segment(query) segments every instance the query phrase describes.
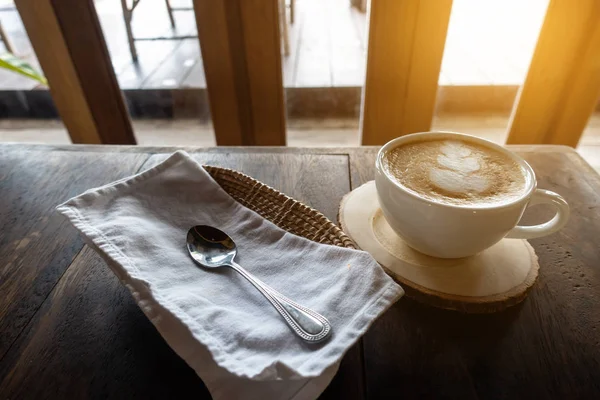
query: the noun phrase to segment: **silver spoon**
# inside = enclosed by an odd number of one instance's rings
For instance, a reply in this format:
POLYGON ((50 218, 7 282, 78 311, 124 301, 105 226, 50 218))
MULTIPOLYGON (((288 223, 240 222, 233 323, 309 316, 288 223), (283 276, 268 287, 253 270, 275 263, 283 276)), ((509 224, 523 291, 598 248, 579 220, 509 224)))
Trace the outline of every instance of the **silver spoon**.
POLYGON ((305 341, 313 343, 319 342, 327 338, 331 331, 331 326, 326 318, 312 310, 302 306, 292 301, 250 274, 233 260, 238 252, 235 243, 227 234, 216 228, 205 225, 199 225, 191 228, 187 235, 187 247, 191 256, 197 263, 206 268, 229 267, 238 272, 251 283, 266 297, 282 316, 295 333, 305 341))

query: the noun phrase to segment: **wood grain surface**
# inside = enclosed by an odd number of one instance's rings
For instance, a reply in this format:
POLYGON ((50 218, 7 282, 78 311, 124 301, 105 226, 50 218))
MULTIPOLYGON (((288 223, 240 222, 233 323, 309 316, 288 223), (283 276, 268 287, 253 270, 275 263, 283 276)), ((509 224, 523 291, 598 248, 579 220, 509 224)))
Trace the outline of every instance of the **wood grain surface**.
POLYGON ((2 266, 0 273, 0 358, 4 355, 65 271, 73 258, 83 248, 83 240, 64 218, 53 211, 56 205, 88 189, 134 173, 148 156, 144 154, 125 154, 77 153, 34 151, 20 151, 17 146, 10 148, 0 147, 0 255, 2 266))
MULTIPOLYGON (((214 147, 186 146, 132 146, 110 145, 87 145, 41 144, 19 143, 1 143, 0 147, 10 149, 44 151, 83 152, 118 153, 140 153, 149 154, 162 153, 169 154, 179 150, 194 153, 200 152, 207 153, 235 154, 246 153, 276 153, 299 154, 325 154, 351 156, 361 155, 367 152, 377 153, 379 146, 341 147, 289 147, 257 146, 248 147, 240 146, 214 147)), ((508 145, 507 148, 518 153, 571 153, 581 159, 582 163, 587 164, 572 147, 561 145, 508 145)))
MULTIPOLYGON (((51 216, 54 206, 73 195, 154 165, 176 149, 131 147, 0 145, 0 261, 0 398, 181 398, 188 389, 201 398, 211 397, 200 379, 167 345, 98 255, 83 244, 82 238, 64 221, 51 216)), ((558 234, 530 241, 540 258, 540 280, 523 304, 494 315, 468 315, 431 308, 404 298, 381 317, 358 344, 346 354, 339 371, 322 398, 555 398, 584 399, 600 397, 600 277, 597 238, 600 233, 599 205, 600 178, 574 151, 561 147, 518 147, 539 176, 539 187, 559 192, 572 204, 571 222, 558 234)), ((334 221, 341 196, 372 178, 376 148, 336 149, 257 148, 186 149, 200 162, 237 169, 317 209, 334 221)), ((538 206, 527 212, 525 222, 539 222, 551 212, 538 206)))
POLYGON ((128 291, 106 265, 99 255, 87 246, 76 258, 28 326, 25 333, 20 337, 0 365, 0 376, 5 377, 0 384, 0 393, 11 398, 99 398, 183 398, 186 392, 197 393, 199 397, 209 398, 208 393, 202 382, 191 368, 171 350, 139 308, 128 291))

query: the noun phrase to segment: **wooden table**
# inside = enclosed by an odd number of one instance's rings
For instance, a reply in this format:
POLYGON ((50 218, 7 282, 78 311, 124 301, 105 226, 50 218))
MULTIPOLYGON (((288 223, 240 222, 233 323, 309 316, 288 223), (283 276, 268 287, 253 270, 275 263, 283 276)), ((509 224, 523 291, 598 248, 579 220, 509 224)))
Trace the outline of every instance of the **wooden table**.
MULTIPOLYGON (((57 204, 85 190, 135 173, 165 157, 173 148, 1 145, 0 156, 0 398, 178 398, 190 389, 203 397, 209 396, 201 380, 167 345, 139 309, 128 292, 68 222, 53 211, 57 204)), ((541 268, 539 281, 523 304, 495 315, 467 315, 426 307, 404 297, 376 322, 362 340, 347 353, 337 375, 322 397, 328 398, 457 398, 600 399, 600 219, 600 177, 571 149, 560 147, 527 146, 514 148, 534 166, 541 187, 561 193, 571 205, 572 216, 568 225, 557 234, 531 241, 539 257, 541 268)), ((240 170, 316 208, 335 221, 341 196, 372 178, 376 149, 221 148, 217 149, 188 149, 198 161, 240 170)), ((551 211, 538 206, 527 213, 526 222, 538 222, 551 211)))

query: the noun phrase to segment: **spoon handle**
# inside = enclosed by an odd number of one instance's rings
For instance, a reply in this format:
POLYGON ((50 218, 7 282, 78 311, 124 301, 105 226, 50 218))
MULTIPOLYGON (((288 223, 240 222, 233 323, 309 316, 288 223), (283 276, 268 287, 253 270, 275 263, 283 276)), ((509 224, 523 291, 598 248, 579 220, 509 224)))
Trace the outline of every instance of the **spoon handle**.
POLYGON ((281 315, 296 334, 301 338, 308 342, 313 343, 319 342, 327 338, 331 331, 331 326, 328 320, 317 312, 296 303, 253 276, 238 264, 232 261, 230 266, 244 277, 258 289, 270 302, 281 315))

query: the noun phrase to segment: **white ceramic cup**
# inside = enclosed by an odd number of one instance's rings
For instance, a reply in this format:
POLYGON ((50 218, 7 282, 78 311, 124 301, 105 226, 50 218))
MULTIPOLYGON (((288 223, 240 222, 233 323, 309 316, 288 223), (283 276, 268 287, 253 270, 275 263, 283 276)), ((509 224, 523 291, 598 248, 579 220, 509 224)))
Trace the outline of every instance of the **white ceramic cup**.
POLYGON ((396 233, 409 245, 418 251, 431 256, 442 258, 457 258, 470 256, 478 253, 493 245, 505 237, 528 239, 549 235, 561 229, 568 221, 569 207, 564 198, 554 192, 538 189, 534 172, 526 161, 503 147, 483 139, 463 134, 448 132, 425 132, 402 136, 387 143, 379 151, 376 161, 376 184, 380 206, 387 221, 396 233), (491 206, 452 205, 427 199, 415 192, 404 187, 385 172, 382 166, 382 159, 385 153, 405 143, 423 139, 436 139, 463 140, 478 143, 505 154, 515 160, 523 169, 525 176, 525 189, 523 195, 514 201, 491 206), (531 226, 523 226, 517 225, 527 206, 544 203, 555 207, 556 213, 552 219, 542 224, 531 226))

